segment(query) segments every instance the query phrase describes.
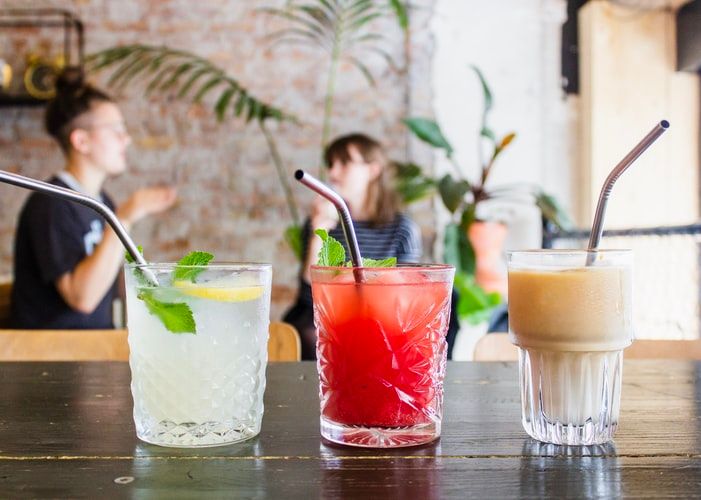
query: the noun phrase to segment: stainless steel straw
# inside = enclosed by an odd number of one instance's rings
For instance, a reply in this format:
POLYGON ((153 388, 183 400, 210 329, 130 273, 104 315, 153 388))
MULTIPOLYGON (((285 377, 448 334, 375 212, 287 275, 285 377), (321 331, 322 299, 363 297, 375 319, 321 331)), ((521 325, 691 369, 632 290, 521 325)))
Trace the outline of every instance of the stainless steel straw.
MULTIPOLYGON (((340 218, 342 227, 347 244, 349 248, 351 260, 354 268, 362 268, 362 259, 349 210, 345 202, 340 195, 311 175, 300 169, 295 172, 295 179, 311 189, 332 203, 338 211, 340 218)), ((362 273, 358 270, 354 270, 354 275, 357 282, 362 282, 362 273)))
MULTIPOLYGON (((79 192, 20 175, 0 170, 0 181, 5 183, 72 201, 86 206, 98 212, 109 224, 113 229, 132 258, 140 265, 146 265, 147 263, 141 254, 133 241, 114 213, 104 204, 90 197, 79 192)), ((149 270, 144 269, 146 275, 154 284, 158 284, 155 277, 149 270)))
POLYGON ((596 256, 596 249, 598 248, 603 232, 603 224, 607 203, 612 190, 615 183, 627 168, 658 138, 671 126, 667 120, 662 120, 615 166, 606 179, 600 193, 597 205, 588 245, 587 265, 591 265, 594 261, 596 256))

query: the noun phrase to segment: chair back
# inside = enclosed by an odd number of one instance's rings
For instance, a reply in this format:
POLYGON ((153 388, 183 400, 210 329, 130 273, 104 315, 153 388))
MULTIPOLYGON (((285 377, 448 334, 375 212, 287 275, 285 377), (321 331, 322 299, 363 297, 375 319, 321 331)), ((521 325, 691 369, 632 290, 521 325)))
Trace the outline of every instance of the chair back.
MULTIPOLYGON (((701 339, 689 340, 663 340, 642 339, 633 341, 631 346, 625 349, 624 359, 669 359, 692 360, 701 360, 701 339)), ((516 347, 509 341, 508 334, 502 333, 490 333, 479 339, 475 346, 473 360, 478 361, 518 361, 518 352, 516 347)))
MULTIPOLYGON (((115 329, 113 330, 0 330, 0 361, 129 361, 129 349, 126 329, 115 329)), ((270 362, 283 361, 299 361, 301 352, 299 335, 293 326, 282 322, 271 322, 268 346, 268 358, 270 362)))
POLYGON ((127 330, 0 330, 0 361, 128 361, 129 351, 127 340, 127 330))
POLYGON ((301 357, 301 342, 299 334, 294 326, 285 322, 271 322, 269 329, 268 354, 268 359, 270 362, 287 361, 300 361, 301 357))
POLYGON ((0 328, 5 328, 9 325, 10 317, 10 302, 11 298, 12 282, 10 281, 8 282, 0 282, 0 328))

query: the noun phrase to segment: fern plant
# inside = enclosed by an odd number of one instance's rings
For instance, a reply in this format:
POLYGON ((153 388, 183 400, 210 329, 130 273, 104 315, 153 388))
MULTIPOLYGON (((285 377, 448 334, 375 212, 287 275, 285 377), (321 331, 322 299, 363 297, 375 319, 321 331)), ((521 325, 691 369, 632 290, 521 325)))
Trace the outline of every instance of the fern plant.
POLYGON ((269 121, 281 122, 288 121, 297 122, 295 117, 274 106, 264 102, 253 95, 233 77, 206 59, 189 52, 161 46, 136 44, 111 48, 89 55, 86 59, 86 69, 94 72, 111 70, 107 85, 122 89, 136 82, 143 84, 146 95, 170 93, 178 98, 189 99, 197 103, 202 102, 208 95, 217 94, 212 106, 219 122, 229 118, 241 118, 247 123, 256 122, 265 137, 292 219, 292 225, 285 229, 285 238, 297 256, 301 259, 301 229, 298 206, 289 182, 287 172, 273 136, 265 124, 269 121))
MULTIPOLYGON (((381 45, 386 42, 386 37, 381 33, 371 30, 371 22, 381 17, 391 14, 397 17, 400 27, 406 32, 408 28, 408 2, 397 0, 380 1, 374 0, 320 0, 301 2, 291 0, 282 8, 264 8, 259 10, 265 13, 286 20, 290 25, 269 35, 275 46, 281 44, 294 44, 307 46, 320 50, 329 57, 320 143, 322 152, 330 139, 335 90, 339 63, 345 60, 360 72, 371 86, 375 85, 374 79, 364 60, 369 56, 383 58, 390 67, 395 67, 392 57, 381 45)), ((323 181, 326 174, 321 154, 318 175, 323 181)))

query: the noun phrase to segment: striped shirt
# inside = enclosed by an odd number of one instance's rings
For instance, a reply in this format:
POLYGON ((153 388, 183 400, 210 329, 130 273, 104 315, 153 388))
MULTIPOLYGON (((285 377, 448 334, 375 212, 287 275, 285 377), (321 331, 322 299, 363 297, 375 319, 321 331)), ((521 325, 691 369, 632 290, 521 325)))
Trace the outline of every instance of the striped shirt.
MULTIPOLYGON (((394 221, 380 226, 372 227, 369 222, 353 221, 353 223, 361 254, 364 257, 375 259, 382 259, 396 256, 398 263, 415 263, 419 261, 422 255, 422 246, 419 226, 404 214, 398 214, 394 221)), ((346 256, 351 256, 340 224, 328 233, 342 243, 346 252, 346 256)), ((301 279, 299 300, 311 304, 311 287, 301 279)), ((310 222, 308 219, 304 226, 302 235, 303 249, 303 256, 307 253, 310 235, 312 235, 310 222)))

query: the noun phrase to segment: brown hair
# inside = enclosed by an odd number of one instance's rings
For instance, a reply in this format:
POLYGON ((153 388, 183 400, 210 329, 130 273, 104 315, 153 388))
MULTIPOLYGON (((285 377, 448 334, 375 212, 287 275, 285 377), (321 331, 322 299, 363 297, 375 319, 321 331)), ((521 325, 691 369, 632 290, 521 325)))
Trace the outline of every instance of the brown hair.
POLYGON ((366 207, 370 216, 369 222, 373 227, 393 221, 398 214, 400 207, 399 197, 394 187, 393 179, 394 173, 394 165, 388 158, 381 144, 369 136, 359 133, 354 133, 337 138, 328 145, 324 154, 325 164, 330 168, 336 160, 344 164, 352 160, 348 149, 352 146, 356 149, 365 162, 378 164, 381 168, 380 173, 377 178, 369 183, 366 201, 366 207))
POLYGON ((91 110, 93 104, 101 102, 114 102, 107 94, 86 83, 82 69, 77 67, 68 67, 57 77, 55 85, 56 89, 56 95, 47 105, 45 116, 45 127, 48 133, 56 139, 65 154, 71 150, 70 135, 76 127, 75 121, 78 117, 91 110))

